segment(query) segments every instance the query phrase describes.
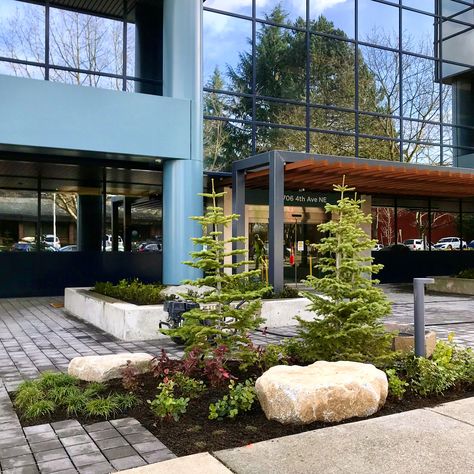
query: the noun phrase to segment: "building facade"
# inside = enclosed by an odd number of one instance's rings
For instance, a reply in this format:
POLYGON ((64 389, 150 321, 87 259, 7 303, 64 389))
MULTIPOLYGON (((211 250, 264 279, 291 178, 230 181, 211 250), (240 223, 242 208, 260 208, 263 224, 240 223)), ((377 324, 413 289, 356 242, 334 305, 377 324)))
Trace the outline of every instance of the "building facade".
POLYGON ((191 238, 200 230, 188 217, 202 212, 202 201, 197 194, 202 191, 202 2, 197 0, 110 0, 99 2, 81 0, 7 1, 0 3, 0 245, 2 295, 53 294, 68 285, 89 285, 100 279, 138 278, 175 284, 194 275, 193 271, 181 264, 192 248, 191 238), (53 252, 49 241, 72 247, 73 252, 53 252), (155 250, 166 246, 166 252, 138 252, 148 243, 156 243, 155 250))
MULTIPOLYGON (((64 286, 89 285, 100 279, 138 278, 175 284, 195 274, 182 264, 192 247, 190 238, 200 232, 188 217, 202 213, 202 170, 214 173, 230 171, 235 161, 273 150, 385 160, 425 165, 474 167, 472 54, 474 6, 470 0, 204 0, 1 0, 0 7, 0 259, 1 296, 56 293, 64 286), (57 241, 72 252, 52 252, 48 242, 57 241), (148 243, 164 252, 140 252, 148 243)), ((466 240, 474 239, 474 208, 454 196, 447 200, 432 200, 429 191, 412 199, 384 193, 372 195, 373 234, 383 246, 425 236, 429 224, 433 238, 462 233, 466 240)), ((309 246, 320 239, 316 226, 326 218, 322 206, 333 197, 330 192, 302 186, 285 194, 284 258, 306 261, 309 246), (305 251, 298 255, 299 241, 305 242, 305 251)), ((268 236, 268 208, 261 190, 247 196, 245 232, 249 237, 251 257, 258 239, 265 247, 268 236)))

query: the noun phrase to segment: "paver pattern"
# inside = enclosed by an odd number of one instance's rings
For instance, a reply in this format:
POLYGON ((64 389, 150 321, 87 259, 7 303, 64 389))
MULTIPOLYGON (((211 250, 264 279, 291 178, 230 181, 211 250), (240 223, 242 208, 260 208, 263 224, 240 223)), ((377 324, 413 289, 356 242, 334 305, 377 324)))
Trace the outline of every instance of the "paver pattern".
POLYGON ((126 418, 82 426, 76 419, 22 428, 3 384, 0 388, 0 428, 2 435, 0 442, 0 470, 3 474, 58 473, 103 474, 171 459, 176 456, 136 420, 132 418, 126 418))
MULTIPOLYGON (((75 420, 35 426, 23 429, 13 408, 8 393, 14 390, 22 380, 34 378, 46 370, 66 371, 69 361, 75 356, 101 355, 125 352, 146 352, 158 355, 163 347, 174 358, 182 355, 182 348, 167 339, 137 342, 120 341, 93 326, 66 315, 63 309, 52 307, 51 303, 62 303, 62 298, 45 298, 0 299, 0 428, 2 435, 0 442, 0 469, 3 474, 56 473, 85 473, 97 474, 135 467, 171 458, 175 456, 136 420, 130 418, 84 426, 75 420)), ((474 298, 454 295, 426 295, 426 326, 436 331, 439 337, 444 338, 453 330, 459 343, 474 347, 474 298)), ((393 303, 393 310, 387 321, 411 324, 413 320, 413 295, 409 286, 381 285, 393 303)), ((253 334, 254 342, 264 344, 277 341, 295 334, 295 327, 283 327, 253 334)))

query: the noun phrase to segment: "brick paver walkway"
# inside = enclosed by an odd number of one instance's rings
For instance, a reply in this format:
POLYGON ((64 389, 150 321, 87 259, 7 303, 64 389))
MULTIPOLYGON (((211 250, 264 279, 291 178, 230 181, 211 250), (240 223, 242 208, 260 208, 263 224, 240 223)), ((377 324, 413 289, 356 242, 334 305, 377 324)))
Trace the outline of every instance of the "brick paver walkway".
MULTIPOLYGON (((52 473, 85 473, 98 474, 159 461, 170 458, 174 455, 158 440, 135 420, 127 419, 82 426, 74 420, 22 429, 7 393, 14 390, 22 380, 37 377, 39 373, 49 370, 66 371, 70 360, 77 356, 109 354, 123 352, 146 352, 158 355, 163 347, 171 356, 180 357, 182 349, 167 339, 138 342, 123 342, 94 327, 66 315, 62 308, 55 308, 51 303, 62 304, 62 298, 25 298, 21 299, 0 299, 0 428, 2 435, 0 441, 0 472, 7 474, 52 473)), ((437 332, 439 337, 445 338, 450 331, 454 332, 459 343, 474 347, 474 298, 451 295, 426 295, 426 325, 437 332)), ((393 302, 393 313, 386 321, 411 324, 413 320, 413 298, 410 287, 384 286, 384 290, 393 302)), ((263 344, 278 341, 295 333, 295 327, 273 328, 269 333, 256 332, 253 337, 254 342, 263 344)))

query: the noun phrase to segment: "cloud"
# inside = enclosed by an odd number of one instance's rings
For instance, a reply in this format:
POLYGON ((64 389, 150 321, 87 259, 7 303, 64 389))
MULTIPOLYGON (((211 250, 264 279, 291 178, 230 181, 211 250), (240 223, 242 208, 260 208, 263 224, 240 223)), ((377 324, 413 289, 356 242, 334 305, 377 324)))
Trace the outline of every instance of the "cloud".
POLYGON ((311 3, 311 14, 313 15, 322 13, 326 10, 343 3, 346 3, 347 0, 312 0, 311 3))

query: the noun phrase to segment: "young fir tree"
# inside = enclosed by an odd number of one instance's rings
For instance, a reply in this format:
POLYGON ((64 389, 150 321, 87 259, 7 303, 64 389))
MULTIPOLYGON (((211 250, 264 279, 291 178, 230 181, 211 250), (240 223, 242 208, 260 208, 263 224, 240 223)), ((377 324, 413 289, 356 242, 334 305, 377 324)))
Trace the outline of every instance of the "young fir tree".
POLYGON ((232 250, 232 244, 246 242, 246 237, 223 238, 223 229, 239 218, 237 214, 225 215, 223 209, 217 205, 217 200, 223 197, 226 193, 216 193, 212 180, 212 192, 199 194, 205 198, 209 199, 210 203, 204 216, 190 217, 202 226, 202 237, 192 239, 195 246, 201 249, 190 253, 193 260, 183 263, 203 271, 203 277, 185 282, 199 287, 207 286, 215 289, 202 295, 190 295, 186 297, 199 304, 200 308, 185 313, 183 324, 180 328, 162 331, 173 337, 178 337, 185 341, 187 351, 197 348, 202 349, 205 355, 209 355, 217 346, 225 346, 228 350, 228 357, 241 357, 250 343, 249 332, 257 328, 264 320, 260 317, 261 297, 269 291, 269 286, 254 284, 261 270, 248 271, 232 274, 227 269, 240 269, 252 261, 241 261, 237 263, 226 263, 227 258, 243 255, 248 251, 244 249, 232 250))
POLYGON ((371 223, 371 215, 365 215, 361 209, 362 200, 346 195, 356 190, 345 185, 343 179, 343 184, 334 186, 335 191, 340 192, 340 198, 336 205, 326 204, 326 213, 332 213, 332 220, 317 226, 319 230, 327 235, 316 247, 319 255, 318 266, 321 277, 308 277, 307 282, 317 293, 305 292, 305 296, 311 301, 310 307, 318 316, 312 321, 299 320, 299 335, 301 339, 301 354, 305 360, 311 361, 318 360, 346 360, 366 362, 381 363, 389 357, 392 336, 384 331, 381 318, 389 314, 391 307, 383 291, 375 286, 379 282, 370 278, 381 270, 382 265, 374 265, 370 252, 376 242, 370 239, 360 225, 371 223))

